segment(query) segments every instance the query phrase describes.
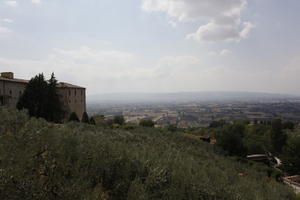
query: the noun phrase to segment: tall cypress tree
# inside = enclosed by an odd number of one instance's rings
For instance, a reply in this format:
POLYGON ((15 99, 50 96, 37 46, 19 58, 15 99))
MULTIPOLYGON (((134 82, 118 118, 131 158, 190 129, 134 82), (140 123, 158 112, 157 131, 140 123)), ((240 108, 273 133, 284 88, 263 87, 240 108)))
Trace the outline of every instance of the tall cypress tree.
POLYGON ((17 104, 17 108, 20 109, 24 109, 24 108, 28 110, 30 116, 39 117, 43 117, 44 119, 47 113, 47 105, 45 104, 47 97, 47 90, 48 86, 47 82, 46 82, 43 74, 39 74, 30 80, 24 91, 17 104))
POLYGON ((87 113, 85 111, 82 116, 82 118, 81 122, 86 123, 90 123, 90 121, 87 113))
POLYGON ((51 75, 51 77, 48 81, 48 85, 47 102, 46 102, 48 106, 47 113, 47 120, 55 122, 61 122, 61 121, 63 118, 64 111, 63 110, 63 106, 60 99, 59 94, 58 95, 56 84, 57 86, 57 81, 53 72, 51 75))
POLYGON ((283 147, 286 143, 287 139, 287 136, 285 132, 283 132, 282 127, 282 123, 281 119, 276 119, 272 121, 271 128, 271 140, 273 148, 273 150, 277 153, 281 153, 283 147))
POLYGON ((39 74, 31 79, 27 85, 24 91, 17 104, 17 107, 19 110, 24 109, 28 110, 30 116, 35 117, 40 117, 50 121, 56 122, 60 122, 63 118, 63 107, 56 89, 57 80, 55 78, 54 74, 52 74, 50 80, 46 81, 43 74, 39 74))

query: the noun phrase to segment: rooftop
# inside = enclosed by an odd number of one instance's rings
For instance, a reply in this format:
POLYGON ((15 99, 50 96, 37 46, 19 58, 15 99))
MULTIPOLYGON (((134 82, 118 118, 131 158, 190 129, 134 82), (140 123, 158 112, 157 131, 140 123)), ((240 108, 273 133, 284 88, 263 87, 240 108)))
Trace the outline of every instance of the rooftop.
POLYGON ((68 83, 63 82, 59 82, 57 85, 58 88, 77 88, 84 89, 84 87, 82 87, 68 83))
POLYGON ((0 76, 0 80, 12 82, 25 83, 26 85, 29 81, 28 80, 20 79, 14 79, 16 78, 12 79, 3 77, 0 76))
MULTIPOLYGON (((0 80, 4 81, 20 83, 26 84, 30 81, 29 80, 19 79, 13 78, 13 74, 12 72, 4 72, 6 73, 1 73, 0 80), (6 74, 8 73, 12 76, 11 77, 10 79, 9 76, 5 76, 5 74, 6 74)), ((68 83, 63 82, 59 82, 58 84, 57 82, 57 87, 60 88, 71 88, 86 89, 83 87, 79 86, 68 83)))

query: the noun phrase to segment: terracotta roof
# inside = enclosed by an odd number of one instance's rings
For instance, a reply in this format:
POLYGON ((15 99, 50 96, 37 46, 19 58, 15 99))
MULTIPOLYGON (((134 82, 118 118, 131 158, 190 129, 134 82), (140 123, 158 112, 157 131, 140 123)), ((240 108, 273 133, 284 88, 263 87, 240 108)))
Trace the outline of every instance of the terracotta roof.
POLYGON ((75 85, 63 82, 59 82, 57 85, 58 88, 75 88, 84 89, 86 88, 75 85))
POLYGON ((23 83, 28 83, 29 81, 28 80, 20 79, 13 79, 5 78, 0 76, 0 80, 12 82, 23 83))

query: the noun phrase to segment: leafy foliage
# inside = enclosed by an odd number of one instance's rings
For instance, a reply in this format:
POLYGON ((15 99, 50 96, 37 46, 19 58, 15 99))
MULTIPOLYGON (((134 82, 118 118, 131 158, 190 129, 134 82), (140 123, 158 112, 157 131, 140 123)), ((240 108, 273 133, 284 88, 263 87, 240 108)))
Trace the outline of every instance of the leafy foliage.
POLYGON ((50 80, 46 81, 43 74, 39 74, 31 79, 27 85, 24 91, 17 104, 17 107, 19 110, 26 109, 28 110, 30 116, 40 118, 40 117, 53 122, 61 122, 64 115, 63 106, 58 95, 56 87, 57 81, 55 78, 54 74, 52 74, 50 80))
POLYGON ((300 153, 299 155, 300 149, 300 136, 290 137, 289 139, 286 146, 285 146, 283 151, 284 159, 285 163, 287 163, 285 166, 285 170, 291 174, 300 174, 300 153))
POLYGON ((149 127, 154 127, 155 123, 151 120, 141 120, 139 124, 140 126, 149 127))
MULTIPOLYGON (((17 112, 4 108, 0 108, 0 199, 85 199, 183 199, 234 199, 253 200, 257 199, 288 200, 296 199, 295 195, 288 186, 276 182, 272 176, 267 176, 269 169, 260 165, 222 156, 215 153, 215 147, 205 143, 185 137, 181 134, 157 129, 138 127, 129 131, 121 129, 112 129, 89 125, 82 123, 71 123, 59 125, 49 123, 42 119, 30 118, 23 112, 17 112)), ((229 129, 239 132, 244 129, 238 126, 229 129)))
POLYGON ((94 117, 91 117, 89 121, 91 125, 96 125, 96 121, 95 121, 94 117))
POLYGON ((240 123, 236 123, 231 125, 228 125, 220 131, 219 131, 217 135, 218 139, 218 145, 221 147, 231 155, 235 155, 242 156, 246 155, 246 148, 244 145, 243 141, 245 134, 245 125, 240 123))
POLYGON ((80 122, 80 121, 76 113, 74 112, 73 111, 70 115, 69 120, 70 121, 80 122))
POLYGON ((115 116, 113 120, 114 123, 119 125, 123 125, 125 122, 124 116, 120 115, 119 116, 115 116))
POLYGON ((81 122, 89 124, 90 122, 89 116, 88 115, 85 111, 82 116, 82 118, 81 122))
POLYGON ((275 153, 281 153, 283 146, 286 144, 287 136, 283 131, 282 128, 282 121, 280 119, 276 119, 272 121, 271 138, 273 148, 275 153))

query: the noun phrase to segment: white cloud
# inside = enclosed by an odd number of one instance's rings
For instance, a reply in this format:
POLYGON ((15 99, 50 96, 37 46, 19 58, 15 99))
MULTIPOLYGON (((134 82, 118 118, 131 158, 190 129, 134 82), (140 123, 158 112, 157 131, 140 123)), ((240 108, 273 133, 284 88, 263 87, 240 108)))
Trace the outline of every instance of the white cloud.
POLYGON ((40 4, 41 2, 41 0, 32 0, 30 1, 34 4, 40 4))
POLYGON ((0 36, 4 34, 10 33, 12 31, 10 29, 6 27, 0 26, 0 36))
POLYGON ((241 24, 218 24, 214 22, 211 22, 207 24, 202 26, 194 33, 187 35, 187 39, 192 39, 198 41, 206 41, 210 42, 227 41, 229 42, 234 41, 238 42, 242 39, 243 39, 247 38, 249 33, 254 26, 254 25, 248 22, 243 23, 243 27, 241 24))
POLYGON ((196 57, 192 56, 167 56, 160 59, 159 59, 158 63, 154 69, 153 70, 153 77, 157 76, 162 77, 173 76, 171 75, 175 74, 180 71, 185 71, 190 69, 190 67, 195 66, 200 63, 200 59, 196 57))
POLYGON ((15 21, 13 19, 5 18, 4 19, 0 19, 0 21, 7 23, 13 23, 15 21))
POLYGON ((168 56, 160 58, 156 63, 146 66, 145 62, 133 54, 128 52, 113 50, 94 49, 87 47, 75 48, 77 49, 68 50, 59 48, 52 50, 50 55, 45 59, 17 59, 0 57, 0 65, 2 71, 13 71, 16 73, 15 77, 27 79, 39 73, 43 72, 47 77, 54 71, 59 81, 63 81, 87 87, 89 94, 93 94, 105 92, 164 92, 187 91, 216 90, 265 91, 274 92, 299 93, 298 85, 300 73, 300 69, 299 65, 300 57, 294 59, 285 67, 264 69, 258 71, 251 65, 241 68, 236 65, 228 66, 225 65, 221 56, 229 55, 232 52, 226 48, 220 51, 210 52, 220 58, 204 56, 200 58, 193 56, 168 56))
POLYGON ((5 5, 13 7, 17 7, 19 5, 17 1, 9 0, 8 1, 4 1, 4 3, 5 5))
POLYGON ((221 56, 225 56, 231 54, 232 52, 231 51, 227 49, 223 49, 220 53, 221 56))
POLYGON ((228 49, 224 49, 220 51, 211 51, 207 54, 210 56, 226 56, 232 54, 232 51, 228 49))
POLYGON ((53 50, 47 59, 40 60, 36 59, 13 59, 0 57, 0 62, 1 70, 5 71, 7 70, 16 72, 16 77, 23 78, 29 78, 39 73, 43 72, 48 76, 54 71, 59 81, 65 81, 84 86, 88 88, 89 94, 93 93, 108 92, 133 91, 145 91, 152 87, 158 90, 164 80, 169 80, 166 86, 170 87, 173 82, 168 79, 180 76, 183 74, 189 72, 200 63, 200 59, 192 56, 170 56, 161 58, 156 64, 145 66, 145 62, 140 61, 134 54, 127 52, 112 50, 99 50, 86 47, 82 47, 77 49, 69 50, 57 48, 53 50))
POLYGON ((194 33, 189 34, 187 38, 196 40, 197 41, 239 41, 246 38, 253 27, 252 23, 248 22, 242 22, 241 17, 241 13, 243 9, 247 6, 247 0, 143 0, 142 8, 146 11, 157 11, 166 13, 171 19, 174 19, 180 22, 195 21, 208 21, 208 23, 199 27, 199 29, 194 33))
MULTIPOLYGON (((48 75, 54 72, 60 81, 64 81, 88 87, 92 92, 99 90, 106 90, 107 93, 111 88, 109 85, 118 80, 132 78, 136 78, 149 73, 143 72, 147 70, 138 67, 136 63, 137 58, 133 54, 126 52, 111 50, 99 50, 86 47, 81 47, 81 48, 70 50, 62 49, 58 48, 53 50, 47 59, 40 60, 36 59, 12 59, 0 57, 0 62, 1 70, 7 70, 17 72, 16 77, 24 78, 28 78, 42 72, 48 75), (23 74, 21 76, 17 74, 23 74)), ((124 87, 124 84, 120 85, 124 87)))
POLYGON ((176 28, 178 24, 174 21, 173 20, 169 20, 168 23, 174 28, 176 28))

